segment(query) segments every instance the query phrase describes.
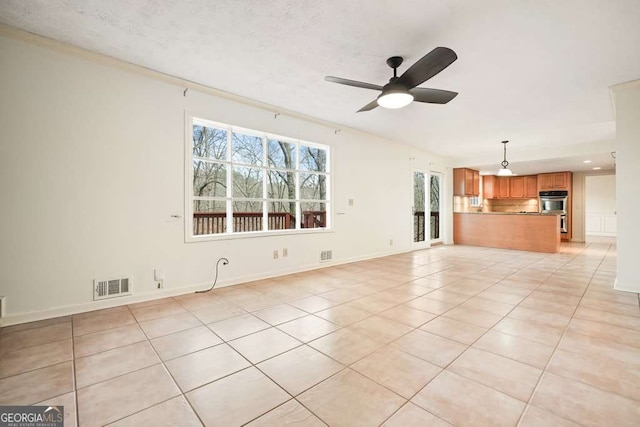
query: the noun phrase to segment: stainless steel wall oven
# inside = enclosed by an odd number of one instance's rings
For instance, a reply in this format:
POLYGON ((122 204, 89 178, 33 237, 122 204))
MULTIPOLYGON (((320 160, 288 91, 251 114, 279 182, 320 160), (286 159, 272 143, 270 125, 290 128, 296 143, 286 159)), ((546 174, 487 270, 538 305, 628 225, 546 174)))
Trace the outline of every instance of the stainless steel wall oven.
POLYGON ((540 191, 539 196, 540 213, 559 214, 561 218, 560 224, 561 232, 566 233, 567 231, 567 209, 568 191, 540 191))

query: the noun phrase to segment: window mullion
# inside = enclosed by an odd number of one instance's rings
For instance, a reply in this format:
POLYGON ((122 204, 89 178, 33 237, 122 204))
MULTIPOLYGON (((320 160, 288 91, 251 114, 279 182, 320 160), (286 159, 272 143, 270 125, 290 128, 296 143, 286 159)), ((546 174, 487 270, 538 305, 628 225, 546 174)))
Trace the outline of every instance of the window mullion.
POLYGON ((229 234, 233 233, 233 202, 232 198, 233 194, 233 174, 232 151, 232 139, 233 130, 230 126, 227 129, 227 148, 226 159, 228 163, 226 164, 227 170, 227 180, 226 203, 226 214, 227 228, 226 232, 229 234))
POLYGON ((263 210, 263 231, 268 231, 268 223, 269 219, 268 214, 268 203, 267 199, 268 191, 267 191, 269 166, 267 161, 268 157, 267 150, 268 150, 267 137, 265 134, 262 138, 263 148, 263 160, 262 158, 264 168, 263 171, 263 192, 262 196, 263 200, 262 206, 263 210))
POLYGON ((300 201, 301 196, 301 192, 300 185, 301 187, 300 170, 300 156, 301 158, 300 149, 300 145, 299 141, 296 141, 296 153, 295 176, 295 184, 296 222, 296 230, 301 229, 302 219, 302 213, 300 201))
POLYGON ((330 214, 331 185, 329 159, 321 163, 322 155, 328 156, 329 147, 321 145, 255 131, 191 117, 187 131, 186 149, 187 169, 186 196, 189 225, 185 226, 186 238, 220 234, 226 235, 276 231, 283 229, 300 230, 317 227, 320 217, 306 218, 311 222, 303 224, 303 211, 316 209, 317 204, 326 212, 323 227, 330 228, 330 214), (281 212, 288 212, 295 216, 294 225, 282 219, 281 212), (302 189, 302 176, 310 175, 314 182, 302 189), (321 176, 326 187, 324 194, 316 194, 321 176), (269 225, 271 211, 275 212, 273 228, 269 225), (281 156, 293 156, 293 165, 281 156), (304 158, 300 150, 305 149, 312 147, 304 158), (226 182, 226 189, 221 194, 219 186, 226 182), (270 143, 273 138, 274 142, 273 152, 269 153, 270 143), (226 140, 226 146, 221 153, 221 146, 226 140), (258 184, 262 185, 262 193, 258 192, 258 184), (294 194, 289 193, 293 184, 294 194), (262 202, 261 209, 255 205, 262 202), (269 164, 272 155, 274 164, 269 164), (234 209, 239 209, 235 218, 234 209), (263 152, 257 157, 259 148, 263 152), (311 196, 315 199, 302 199, 311 196), (274 173, 273 182, 270 173, 274 173), (223 231, 223 219, 226 223, 223 231))

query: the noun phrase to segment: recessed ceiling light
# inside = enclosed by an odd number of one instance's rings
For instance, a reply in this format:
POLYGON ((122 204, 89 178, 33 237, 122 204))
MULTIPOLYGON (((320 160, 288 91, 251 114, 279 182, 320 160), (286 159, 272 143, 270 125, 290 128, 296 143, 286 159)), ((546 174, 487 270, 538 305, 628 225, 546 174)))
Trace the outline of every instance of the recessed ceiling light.
POLYGON ((601 167, 594 167, 591 169, 596 170, 601 170, 601 167))
POLYGON ((587 164, 593 162, 590 160, 584 160, 583 163, 587 164))

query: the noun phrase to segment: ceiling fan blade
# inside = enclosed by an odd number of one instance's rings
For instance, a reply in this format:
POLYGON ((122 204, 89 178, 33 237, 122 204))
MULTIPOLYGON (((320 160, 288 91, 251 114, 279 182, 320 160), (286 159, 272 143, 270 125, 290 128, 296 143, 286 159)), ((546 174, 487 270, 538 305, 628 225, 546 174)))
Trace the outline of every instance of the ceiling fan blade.
POLYGON ((446 68, 457 59, 456 53, 451 49, 444 47, 437 47, 415 63, 398 78, 397 82, 403 85, 409 89, 416 87, 439 73, 446 68))
POLYGON ((377 107, 378 107, 377 99, 362 107, 360 110, 356 111, 359 112, 364 112, 369 111, 377 107))
POLYGON ((446 104, 458 95, 458 93, 450 91, 444 90, 425 88, 415 88, 410 90, 414 97, 414 101, 426 103, 441 104, 446 104))
POLYGON ((337 83, 350 86, 368 89, 381 91, 383 89, 382 86, 346 79, 330 76, 325 76, 325 80, 329 82, 337 83))

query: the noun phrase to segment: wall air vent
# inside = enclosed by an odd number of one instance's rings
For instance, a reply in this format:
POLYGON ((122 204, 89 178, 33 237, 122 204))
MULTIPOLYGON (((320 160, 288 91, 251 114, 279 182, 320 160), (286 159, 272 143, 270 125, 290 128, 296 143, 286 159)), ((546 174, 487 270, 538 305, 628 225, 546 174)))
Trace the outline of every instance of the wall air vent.
POLYGON ((119 278, 99 279, 95 279, 93 283, 94 289, 94 300, 98 300, 129 295, 131 295, 131 289, 132 277, 121 277, 119 278))
POLYGON ((320 258, 320 262, 324 262, 329 261, 332 259, 332 250, 328 250, 324 251, 321 251, 320 258))

